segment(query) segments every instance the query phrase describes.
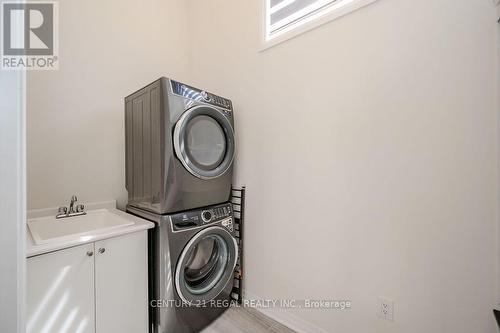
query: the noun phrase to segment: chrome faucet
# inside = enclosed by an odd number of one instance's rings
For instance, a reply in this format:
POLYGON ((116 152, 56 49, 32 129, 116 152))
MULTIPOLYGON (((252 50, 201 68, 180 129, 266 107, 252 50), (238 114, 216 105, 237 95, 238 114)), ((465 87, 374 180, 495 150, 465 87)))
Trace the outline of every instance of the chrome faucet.
POLYGON ((74 194, 71 198, 70 205, 69 203, 69 208, 64 206, 58 208, 58 214, 56 215, 56 219, 76 216, 85 215, 86 213, 84 210, 85 208, 83 204, 80 204, 76 205, 76 209, 75 208, 75 204, 76 204, 78 199, 77 198, 74 194))
POLYGON ((74 211, 74 207, 75 201, 76 203, 78 199, 77 199, 76 195, 73 195, 71 198, 70 204, 69 207, 69 214, 76 212, 74 211))

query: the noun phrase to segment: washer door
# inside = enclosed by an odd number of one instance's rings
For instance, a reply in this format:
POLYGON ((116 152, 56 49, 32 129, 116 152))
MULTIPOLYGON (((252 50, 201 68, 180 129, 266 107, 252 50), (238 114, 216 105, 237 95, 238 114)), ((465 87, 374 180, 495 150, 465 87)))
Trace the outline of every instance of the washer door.
POLYGON ((185 111, 177 123, 174 130, 174 146, 176 154, 183 165, 190 173, 199 178, 204 179, 212 179, 220 176, 226 172, 230 167, 233 161, 235 148, 233 129, 229 121, 221 112, 214 108, 209 106, 197 106, 185 111))
POLYGON ((214 226, 203 230, 196 234, 187 244, 181 254, 177 263, 175 274, 175 281, 177 292, 183 301, 189 304, 200 305, 217 297, 223 290, 229 281, 233 276, 238 254, 238 248, 235 238, 227 231, 223 227, 214 226))

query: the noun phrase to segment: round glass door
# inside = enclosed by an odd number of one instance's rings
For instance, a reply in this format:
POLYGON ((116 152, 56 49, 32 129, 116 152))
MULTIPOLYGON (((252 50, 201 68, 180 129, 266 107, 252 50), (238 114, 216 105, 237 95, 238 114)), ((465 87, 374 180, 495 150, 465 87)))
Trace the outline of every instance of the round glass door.
POLYGON ((232 164, 234 156, 234 136, 232 127, 228 119, 219 111, 211 107, 205 106, 197 106, 185 112, 181 117, 177 123, 174 130, 174 146, 177 156, 186 169, 192 174, 198 178, 207 179, 215 178, 225 173, 232 164))
POLYGON ((186 246, 181 255, 177 264, 176 271, 176 285, 178 293, 183 301, 196 305, 204 301, 209 301, 217 296, 226 286, 233 274, 234 268, 236 264, 238 250, 235 239, 224 229, 220 227, 210 227, 200 232, 193 237, 186 246))
POLYGON ((226 152, 226 140, 224 131, 216 120, 206 115, 195 116, 187 125, 185 134, 186 138, 186 152, 193 164, 202 169, 209 171, 221 164, 226 152))

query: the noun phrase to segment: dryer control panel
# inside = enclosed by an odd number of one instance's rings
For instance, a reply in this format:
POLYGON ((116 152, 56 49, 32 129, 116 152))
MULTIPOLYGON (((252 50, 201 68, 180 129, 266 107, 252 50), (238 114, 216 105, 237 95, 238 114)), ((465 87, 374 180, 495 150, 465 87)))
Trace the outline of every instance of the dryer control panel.
MULTIPOLYGON (((203 90, 172 80, 171 81, 172 91, 173 93, 183 97, 198 101, 202 101, 206 103, 211 104, 218 107, 223 108, 228 110, 232 110, 232 104, 231 100, 221 97, 203 90)), ((231 117, 231 111, 225 114, 231 117)))
POLYGON ((173 215, 170 217, 172 222, 173 230, 178 231, 202 226, 207 224, 211 224, 223 220, 223 225, 228 228, 230 223, 232 228, 232 208, 230 202, 225 204, 208 207, 205 209, 185 212, 173 215), (230 220, 230 222, 226 221, 230 220))

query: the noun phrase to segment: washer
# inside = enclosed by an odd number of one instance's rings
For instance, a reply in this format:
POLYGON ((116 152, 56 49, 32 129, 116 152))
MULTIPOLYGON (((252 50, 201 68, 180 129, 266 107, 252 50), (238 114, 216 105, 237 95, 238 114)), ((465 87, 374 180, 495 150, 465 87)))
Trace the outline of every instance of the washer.
POLYGON ((200 331, 225 311, 232 301, 230 297, 233 286, 234 271, 238 257, 238 246, 235 233, 231 203, 218 205, 171 215, 157 215, 128 205, 126 211, 155 222, 156 226, 149 234, 150 280, 150 333, 188 333, 200 331))
POLYGON ((232 178, 232 169, 235 152, 233 108, 230 100, 168 78, 163 77, 125 98, 126 166, 126 187, 128 191, 128 204, 158 214, 168 214, 229 201, 232 178))

